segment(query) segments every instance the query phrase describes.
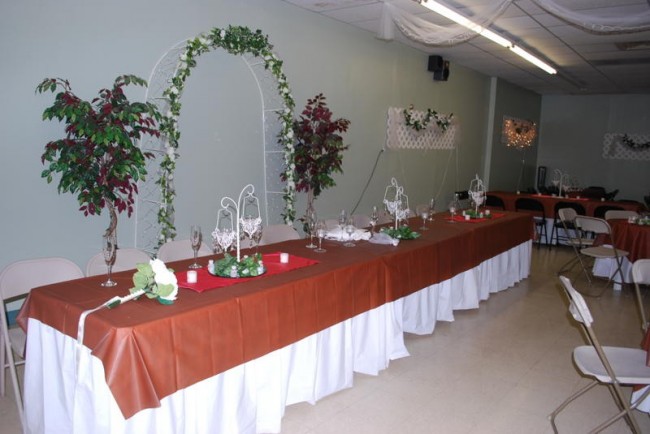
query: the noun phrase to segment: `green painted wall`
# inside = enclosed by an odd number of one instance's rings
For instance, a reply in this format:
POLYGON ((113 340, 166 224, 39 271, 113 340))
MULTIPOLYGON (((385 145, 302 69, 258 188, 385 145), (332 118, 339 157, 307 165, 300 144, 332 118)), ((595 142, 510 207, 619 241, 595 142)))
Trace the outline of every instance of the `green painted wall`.
MULTIPOLYGON (((44 256, 64 256, 85 267, 86 260, 100 249, 100 235, 109 222, 106 215, 85 218, 78 210, 76 199, 68 194, 60 195, 40 177, 40 156, 46 142, 62 136, 63 125, 41 121, 42 110, 53 101, 51 95, 35 95, 34 88, 45 77, 69 78, 77 95, 91 99, 99 88, 109 86, 118 74, 131 73, 147 78, 159 58, 177 42, 212 28, 231 24, 263 29, 281 58, 299 111, 309 97, 323 91, 335 115, 352 121, 345 140, 351 146, 344 158, 344 175, 337 177, 337 187, 325 192, 315 204, 322 218, 334 217, 342 207, 350 210, 359 202, 357 212, 365 212, 380 202, 391 177, 396 176, 406 188, 413 206, 436 194, 443 209, 456 189, 466 189, 475 173, 482 175, 490 99, 490 78, 452 63, 449 82, 434 82, 426 69, 427 55, 402 45, 378 40, 371 34, 276 0, 110 1, 63 0, 56 2, 29 0, 3 3, 0 15, 0 39, 2 98, 0 109, 0 146, 4 156, 0 163, 2 249, 0 253, 0 268, 15 260, 44 256), (387 107, 409 105, 455 114, 461 125, 458 159, 447 151, 387 151, 382 153, 364 196, 362 192, 385 141, 387 107)), ((235 196, 244 184, 258 179, 260 164, 255 146, 259 146, 260 104, 251 90, 251 78, 242 72, 242 60, 219 52, 202 60, 190 80, 183 101, 181 152, 176 179, 179 192, 177 225, 180 237, 186 237, 190 223, 200 223, 208 233, 215 224, 216 203, 224 192, 235 196)), ((532 94, 505 86, 499 89, 496 112, 524 116, 538 111, 539 99, 532 94)), ((502 157, 500 149, 492 158, 493 168, 510 174, 508 179, 493 175, 500 185, 510 188, 518 157, 502 157)), ((134 246, 134 221, 121 214, 118 230, 120 246, 134 246)), ((129 96, 142 100, 145 92, 134 87, 129 96)), ((297 209, 305 209, 302 195, 297 209)))

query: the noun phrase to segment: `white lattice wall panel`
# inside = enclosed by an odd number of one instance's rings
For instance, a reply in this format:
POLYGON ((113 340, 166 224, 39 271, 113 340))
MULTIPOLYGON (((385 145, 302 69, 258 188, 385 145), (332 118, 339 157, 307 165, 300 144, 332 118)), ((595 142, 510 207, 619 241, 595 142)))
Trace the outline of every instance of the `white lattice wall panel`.
POLYGON ((605 133, 603 145, 603 158, 608 159, 636 160, 645 161, 650 161, 650 148, 640 149, 634 149, 623 142, 623 136, 626 134, 628 138, 636 143, 646 143, 650 142, 650 134, 610 133, 605 133))
MULTIPOLYGON (((417 131, 405 124, 403 112, 404 108, 389 107, 388 112, 386 143, 387 149, 407 149, 430 150, 450 150, 455 148, 456 136, 460 126, 454 120, 444 133, 432 120, 429 126, 421 131, 417 131)), ((416 119, 423 119, 427 112, 412 110, 412 116, 416 119)))

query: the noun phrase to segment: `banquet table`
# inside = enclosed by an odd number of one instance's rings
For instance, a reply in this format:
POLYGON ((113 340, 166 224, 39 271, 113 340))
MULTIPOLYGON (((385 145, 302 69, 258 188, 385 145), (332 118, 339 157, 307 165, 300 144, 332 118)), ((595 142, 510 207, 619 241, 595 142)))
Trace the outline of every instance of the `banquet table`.
MULTIPOLYGON (((630 254, 622 260, 621 270, 626 283, 632 282, 632 264, 638 259, 643 259, 650 258, 650 226, 630 223, 625 219, 613 219, 608 221, 612 230, 612 236, 614 245, 619 249, 626 251, 630 254)), ((613 259, 596 259, 593 270, 594 275, 603 277, 612 276, 616 270, 616 266, 613 259)), ((616 273, 614 289, 619 290, 621 289, 620 277, 616 273)))
MULTIPOLYGON (((404 240, 397 246, 359 242, 355 248, 343 247, 341 242, 325 241, 326 254, 319 254, 305 248, 305 240, 295 240, 259 248, 263 256, 280 251, 317 262, 288 272, 242 280, 236 284, 200 293, 182 288, 174 305, 166 306, 144 297, 111 309, 101 309, 86 316, 83 342, 77 342, 79 319, 84 311, 97 307, 115 295, 128 295, 133 270, 113 274, 118 286, 106 289, 98 285, 106 276, 96 276, 32 289, 17 318, 28 333, 25 374, 26 432, 195 432, 279 432, 284 406, 297 402, 314 401, 351 385, 353 371, 376 375, 394 359, 409 355, 403 341, 403 333, 432 333, 436 320, 453 320, 453 309, 478 308, 479 302, 527 277, 530 269, 531 216, 506 212, 494 218, 452 224, 440 215, 416 240, 404 240)), ((191 260, 167 264, 183 273, 191 260)), ((413 219, 410 226, 419 228, 421 220, 413 219)))
POLYGON ((625 210, 629 210, 639 212, 643 210, 642 204, 638 203, 609 201, 594 200, 586 198, 570 197, 561 197, 550 195, 521 193, 498 191, 491 191, 486 194, 497 196, 503 200, 506 210, 511 211, 515 211, 515 203, 518 198, 530 198, 538 200, 543 204, 545 214, 547 219, 553 219, 555 212, 555 205, 559 202, 574 202, 582 205, 585 209, 587 216, 593 216, 596 209, 601 206, 614 206, 619 207, 625 210))

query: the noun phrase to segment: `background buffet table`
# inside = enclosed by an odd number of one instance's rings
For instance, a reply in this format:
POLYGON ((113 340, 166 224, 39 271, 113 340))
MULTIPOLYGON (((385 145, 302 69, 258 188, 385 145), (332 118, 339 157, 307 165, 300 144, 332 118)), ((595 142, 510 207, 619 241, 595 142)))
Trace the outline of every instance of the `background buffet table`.
MULTIPOLYGON (((328 253, 318 254, 305 248, 305 239, 265 246, 261 253, 282 251, 319 262, 310 266, 201 293, 182 288, 175 304, 166 307, 144 297, 112 309, 102 309, 87 316, 83 346, 76 340, 79 317, 83 311, 94 308, 115 295, 127 295, 133 271, 114 274, 119 286, 110 289, 99 287, 104 275, 34 289, 20 312, 19 321, 28 331, 25 379, 25 401, 28 432, 266 432, 279 432, 284 406, 303 401, 314 402, 327 395, 352 385, 353 371, 375 375, 394 359, 409 355, 403 340, 403 332, 432 333, 436 320, 453 321, 453 310, 475 308, 491 294, 511 286, 529 275, 532 231, 531 216, 505 212, 500 218, 479 222, 448 223, 440 214, 420 238, 393 246, 359 242, 353 249, 336 242, 323 243, 328 253)), ((167 264, 177 270, 185 270, 191 261, 167 264)), ((411 227, 420 227, 420 219, 411 221, 411 227)))

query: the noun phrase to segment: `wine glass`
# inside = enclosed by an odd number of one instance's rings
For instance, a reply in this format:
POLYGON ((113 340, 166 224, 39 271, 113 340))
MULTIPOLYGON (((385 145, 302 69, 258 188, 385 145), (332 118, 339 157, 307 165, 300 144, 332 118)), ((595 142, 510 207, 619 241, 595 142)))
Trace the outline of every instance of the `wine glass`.
POLYGON ((427 219, 429 216, 429 205, 427 204, 420 204, 416 206, 416 213, 422 218, 423 224, 421 228, 420 226, 420 230, 424 231, 429 229, 426 226, 427 219))
POLYGON ((322 248, 322 241, 325 236, 326 236, 327 232, 327 226, 324 220, 319 220, 316 225, 316 237, 317 235, 319 241, 318 246, 319 247, 314 250, 314 252, 322 253, 326 252, 326 250, 322 248))
POLYGON ((448 208, 451 216, 451 220, 450 221, 451 223, 455 223, 455 217, 458 207, 458 203, 454 198, 449 204, 448 208))
POLYGON ((435 198, 431 198, 429 202, 429 221, 434 221, 435 208, 436 202, 435 198))
POLYGON ((379 219, 379 215, 378 210, 376 206, 373 206, 369 221, 369 222, 371 226, 371 234, 375 234, 374 233, 375 228, 378 223, 379 219))
POLYGON ((197 262, 198 251, 201 245, 202 241, 202 236, 201 227, 197 225, 191 225, 190 232, 190 240, 194 256, 194 262, 188 267, 191 269, 198 269, 203 267, 197 262))
POLYGON ((308 248, 313 249, 317 247, 314 243, 313 240, 315 233, 317 221, 317 215, 315 211, 311 211, 307 217, 307 227, 309 234, 310 241, 308 245, 305 246, 308 248))
POLYGON ((347 240, 344 244, 345 247, 355 247, 356 245, 353 241, 353 234, 355 233, 356 229, 353 218, 349 217, 347 220, 344 227, 344 230, 347 235, 347 240))
POLYGON ((116 238, 114 234, 108 235, 103 235, 103 242, 102 246, 105 262, 107 266, 107 280, 100 285, 106 287, 112 287, 117 285, 117 282, 112 280, 112 268, 114 264, 116 256, 116 238))
POLYGON ((345 210, 346 209, 342 209, 339 215, 338 222, 341 231, 344 231, 344 229, 347 219, 347 214, 345 210))

